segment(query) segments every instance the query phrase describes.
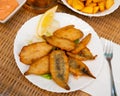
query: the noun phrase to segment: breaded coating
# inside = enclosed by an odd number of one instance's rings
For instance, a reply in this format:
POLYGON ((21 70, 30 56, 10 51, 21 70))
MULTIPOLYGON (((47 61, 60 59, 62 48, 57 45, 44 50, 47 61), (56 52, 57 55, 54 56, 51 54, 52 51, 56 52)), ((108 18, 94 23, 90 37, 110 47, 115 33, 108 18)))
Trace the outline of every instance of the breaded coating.
MULTIPOLYGON (((67 26, 62 28, 61 28, 55 31, 53 34, 54 35, 60 38, 64 38, 69 40, 74 41, 83 37, 83 32, 80 31, 80 30, 73 27, 69 27, 67 26)), ((70 25, 69 24, 69 26, 70 26, 70 25)), ((72 25, 71 24, 71 26, 72 26, 72 25)))
POLYGON ((67 25, 67 26, 57 29, 57 31, 65 31, 71 28, 74 28, 76 26, 72 25, 67 25))
POLYGON ((86 47, 80 51, 79 56, 84 57, 88 60, 92 60, 96 58, 97 56, 98 55, 93 56, 93 55, 89 49, 89 48, 86 47))
POLYGON ((88 76, 94 78, 96 78, 90 71, 89 69, 84 63, 77 59, 71 58, 69 58, 70 71, 73 75, 78 76, 82 76, 83 75, 88 76))
POLYGON ((52 77, 52 78, 58 85, 67 90, 70 90, 70 88, 67 83, 68 82, 69 74, 69 67, 68 60, 67 56, 66 56, 64 51, 60 50, 53 50, 51 54, 50 55, 50 70, 52 77))
POLYGON ((67 52, 67 55, 71 57, 82 61, 86 60, 88 59, 84 57, 79 55, 80 54, 74 54, 70 52, 67 52))
POLYGON ((50 73, 49 64, 49 56, 46 56, 42 57, 38 59, 31 64, 29 68, 24 74, 25 75, 33 74, 37 75, 41 75, 45 74, 50 73))
POLYGON ((94 60, 97 56, 98 55, 93 56, 93 55, 87 47, 86 47, 80 51, 79 54, 74 54, 70 52, 67 52, 67 55, 71 57, 82 61, 89 60, 94 60))
POLYGON ((90 33, 80 41, 77 45, 75 49, 71 51, 72 53, 77 54, 83 49, 85 48, 91 39, 91 33, 90 33))
POLYGON ((25 64, 29 64, 28 65, 32 64, 33 61, 38 59, 39 58, 40 58, 46 55, 51 51, 53 47, 45 42, 36 42, 38 43, 33 43, 23 47, 19 55, 20 57, 20 61, 25 64))
POLYGON ((70 51, 74 49, 75 47, 75 43, 69 40, 61 38, 59 38, 55 36, 48 36, 50 37, 43 36, 44 39, 50 44, 63 50, 70 51))

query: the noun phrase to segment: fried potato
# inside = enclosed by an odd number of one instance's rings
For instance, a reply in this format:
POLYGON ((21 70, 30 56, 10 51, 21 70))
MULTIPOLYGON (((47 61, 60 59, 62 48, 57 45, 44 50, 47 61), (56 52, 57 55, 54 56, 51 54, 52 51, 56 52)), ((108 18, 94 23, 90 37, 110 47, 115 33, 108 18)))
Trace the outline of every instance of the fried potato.
POLYGON ((91 3, 87 6, 94 7, 98 6, 97 5, 97 3, 91 3))
POLYGON ((50 71, 53 79, 58 85, 67 90, 70 90, 70 88, 67 83, 68 82, 69 74, 69 67, 68 60, 67 56, 66 56, 64 51, 60 50, 53 50, 51 54, 50 55, 50 71))
POLYGON ((86 47, 80 51, 79 56, 86 58, 87 60, 91 60, 95 59, 97 55, 93 56, 93 55, 87 47, 86 47))
POLYGON ((74 49, 75 47, 75 43, 69 40, 61 38, 59 38, 55 36, 48 36, 50 37, 43 36, 44 39, 50 44, 63 50, 70 51, 74 49))
POLYGON ((84 3, 82 1, 78 0, 74 0, 72 3, 72 7, 78 10, 80 10, 84 8, 84 3))
POLYGON ((25 75, 33 74, 37 75, 41 75, 45 74, 50 73, 49 66, 49 56, 46 56, 42 57, 38 59, 31 64, 29 68, 24 74, 25 75))
POLYGON ((67 0, 68 4, 75 9, 85 13, 92 14, 94 14, 98 12, 101 12, 107 9, 112 8, 110 7, 114 4, 114 0, 67 0))
POLYGON ((98 2, 106 1, 104 0, 94 0, 92 1, 97 3, 98 2))
MULTIPOLYGON (((80 30, 73 27, 69 27, 69 29, 67 25, 66 27, 61 28, 55 31, 53 34, 54 35, 57 37, 67 39, 73 41, 74 41, 83 37, 83 32, 80 31, 80 30)), ((69 26, 70 26, 70 25, 69 24, 69 26)), ((72 26, 72 25, 71 24, 71 26, 72 26)))
POLYGON ((91 4, 93 0, 86 0, 86 5, 85 3, 86 6, 90 5, 90 2, 91 4))
POLYGON ((108 9, 114 4, 114 0, 106 0, 106 6, 105 4, 106 8, 107 9, 108 9))
POLYGON ((73 75, 78 76, 82 76, 83 75, 88 76, 94 78, 96 78, 90 71, 88 67, 82 62, 79 60, 73 58, 69 58, 70 71, 73 75))
POLYGON ((91 38, 91 33, 89 33, 86 37, 81 40, 83 41, 80 41, 79 45, 78 43, 75 49, 71 51, 72 53, 77 54, 83 49, 84 49, 89 42, 91 38))
POLYGON ((53 47, 50 45, 44 42, 36 42, 38 43, 33 43, 23 47, 19 55, 20 59, 21 62, 25 64, 29 64, 28 65, 32 64, 33 61, 38 59, 39 58, 40 58, 46 55, 51 51, 53 47))
POLYGON ((93 6, 93 13, 97 13, 99 10, 99 6, 95 6, 94 8, 93 6))
POLYGON ((103 1, 98 3, 100 11, 104 11, 105 9, 105 2, 103 1))
POLYGON ((81 11, 83 11, 81 12, 92 14, 93 12, 93 7, 89 6, 84 7, 81 11))

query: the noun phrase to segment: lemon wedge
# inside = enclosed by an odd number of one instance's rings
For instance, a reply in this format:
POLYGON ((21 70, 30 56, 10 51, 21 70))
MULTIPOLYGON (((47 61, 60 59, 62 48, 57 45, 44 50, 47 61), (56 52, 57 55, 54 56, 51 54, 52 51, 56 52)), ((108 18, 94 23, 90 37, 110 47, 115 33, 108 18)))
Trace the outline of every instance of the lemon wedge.
MULTIPOLYGON (((56 24, 56 22, 54 21, 54 15, 57 9, 57 6, 54 7, 50 9, 44 13, 38 22, 36 33, 37 33, 38 37, 44 36, 43 35, 48 35, 48 34, 50 35, 49 33, 51 32, 49 32, 49 28, 51 31, 50 26, 51 26, 53 25, 56 24), (54 21, 54 22, 53 22, 54 21)), ((57 25, 58 25, 58 22, 57 22, 57 25)), ((55 30, 57 27, 55 27, 55 30)), ((54 28, 53 29, 54 29, 54 28)))

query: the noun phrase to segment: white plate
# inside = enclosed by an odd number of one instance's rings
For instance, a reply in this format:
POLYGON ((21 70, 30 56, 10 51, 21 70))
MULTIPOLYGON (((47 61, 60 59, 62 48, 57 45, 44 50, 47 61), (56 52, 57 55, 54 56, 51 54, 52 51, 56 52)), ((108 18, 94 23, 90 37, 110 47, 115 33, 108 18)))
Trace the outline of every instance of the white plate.
MULTIPOLYGON (((95 76, 97 77, 100 72, 101 69, 103 64, 103 55, 102 46, 100 40, 98 36, 91 26, 84 21, 74 16, 68 14, 62 13, 56 13, 55 15, 55 19, 59 21, 61 27, 64 26, 72 24, 76 26, 75 27, 83 31, 85 35, 89 33, 92 33, 92 38, 88 46, 94 55, 96 55, 97 53, 98 57, 95 60, 91 61, 86 61, 84 62, 89 68, 94 75, 95 76)), ((41 16, 41 15, 34 17, 26 22, 20 29, 18 32, 14 42, 14 56, 18 67, 22 73, 22 74, 27 70, 29 66, 22 63, 19 59, 19 54, 21 50, 22 47, 28 44, 28 41, 31 41, 34 36, 35 36, 36 28, 38 21, 41 16)), ((95 80, 89 77, 81 77, 78 79, 73 78, 70 74, 70 77, 68 83, 71 89, 68 91, 58 86, 53 80, 49 80, 41 77, 40 76, 32 75, 28 75, 30 76, 25 76, 27 79, 35 85, 39 87, 48 91, 57 92, 69 92, 77 90, 84 88, 90 84, 95 80)))
POLYGON ((4 23, 8 21, 20 8, 25 4, 26 0, 17 0, 17 1, 19 5, 12 13, 11 11, 11 14, 7 16, 4 20, 0 20, 0 23, 4 23))
POLYGON ((90 14, 79 11, 75 9, 68 4, 66 0, 61 0, 64 4, 65 5, 73 11, 82 15, 93 17, 95 17, 104 16, 109 14, 115 11, 120 5, 120 1, 118 0, 114 0, 114 2, 115 2, 111 8, 102 12, 99 12, 94 14, 90 14))

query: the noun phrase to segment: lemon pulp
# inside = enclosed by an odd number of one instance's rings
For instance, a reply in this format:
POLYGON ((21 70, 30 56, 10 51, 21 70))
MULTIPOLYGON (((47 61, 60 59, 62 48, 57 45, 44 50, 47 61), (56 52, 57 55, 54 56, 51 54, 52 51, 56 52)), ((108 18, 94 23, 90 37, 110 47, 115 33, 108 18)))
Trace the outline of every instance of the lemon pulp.
POLYGON ((42 16, 38 22, 36 33, 37 33, 38 37, 41 37, 43 35, 47 35, 50 34, 48 35, 52 34, 51 31, 51 30, 54 31, 59 27, 59 21, 58 23, 55 19, 54 21, 54 15, 57 9, 57 6, 54 7, 45 12, 42 16), (54 25, 56 26, 53 26, 54 25))

